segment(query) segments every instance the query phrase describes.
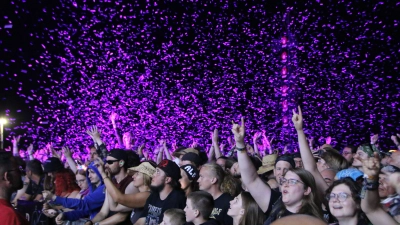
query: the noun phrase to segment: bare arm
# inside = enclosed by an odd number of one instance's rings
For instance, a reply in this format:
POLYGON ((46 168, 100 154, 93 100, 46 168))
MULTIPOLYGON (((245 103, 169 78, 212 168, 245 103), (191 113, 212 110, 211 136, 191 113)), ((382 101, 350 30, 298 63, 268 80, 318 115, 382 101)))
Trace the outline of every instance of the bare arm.
POLYGON ((110 119, 112 123, 115 135, 117 139, 118 143, 118 146, 119 144, 120 148, 124 148, 125 147, 122 140, 121 136, 118 132, 118 128, 117 127, 116 122, 115 122, 118 116, 118 114, 114 112, 112 112, 110 116, 110 119))
POLYGON ((329 187, 318 170, 317 166, 312 153, 308 145, 307 140, 305 134, 303 130, 303 121, 302 112, 300 106, 298 107, 299 111, 299 114, 295 113, 294 109, 293 111, 293 115, 292 120, 296 129, 298 135, 298 139, 300 151, 300 154, 303 162, 304 168, 308 171, 313 175, 317 185, 319 192, 323 195, 328 188, 329 187))
MULTIPOLYGON (((105 198, 103 205, 101 209, 91 221, 94 223, 99 222, 105 219, 109 213, 108 199, 107 195, 106 193, 105 198)), ((109 180, 108 178, 107 180, 109 180)))
POLYGON ((213 145, 211 145, 208 153, 208 162, 212 162, 216 159, 214 157, 215 155, 214 149, 213 145))
MULTIPOLYGON (((111 211, 124 212, 131 212, 132 210, 132 208, 126 206, 121 204, 119 204, 112 199, 114 198, 109 197, 109 202, 111 211)), ((139 192, 139 191, 133 184, 133 182, 131 182, 127 187, 124 194, 125 196, 128 194, 134 194, 139 192)))
POLYGON ((62 149, 64 153, 64 155, 71 170, 75 173, 76 173, 77 169, 76 163, 75 162, 72 157, 70 149, 67 147, 63 147, 62 149))
MULTIPOLYGON (((375 225, 396 225, 398 224, 395 219, 391 217, 388 213, 385 212, 381 206, 379 196, 378 190, 377 189, 373 190, 365 190, 365 194, 364 198, 362 198, 361 202, 361 206, 362 210, 367 216, 371 223, 375 225)), ((363 170, 365 175, 368 176, 367 181, 371 183, 373 182, 378 183, 378 179, 380 167, 380 162, 378 153, 374 153, 374 157, 370 157, 369 159, 363 161, 363 170)))
POLYGON ((212 144, 214 148, 215 158, 217 159, 222 156, 222 154, 220 150, 219 143, 219 138, 218 129, 215 129, 212 137, 212 144))
POLYGON ((19 156, 19 152, 18 145, 20 139, 20 135, 16 137, 14 136, 12 140, 13 146, 13 155, 15 156, 19 156))
POLYGON ((163 149, 162 148, 158 148, 159 151, 158 152, 156 163, 159 164, 163 159, 163 149))
POLYGON ((172 160, 172 157, 166 145, 166 141, 164 141, 163 146, 164 151, 165 155, 165 156, 168 160, 172 160))
MULTIPOLYGON (((248 189, 252 196, 263 211, 264 212, 268 211, 269 201, 270 203, 271 190, 268 185, 267 185, 259 178, 256 170, 245 150, 237 152, 238 160, 241 175, 243 182, 248 189)), ((235 137, 236 147, 241 149, 245 148, 244 138, 245 132, 244 122, 244 118, 242 118, 242 125, 240 126, 237 124, 233 124, 232 131, 235 137)))
POLYGON ((113 225, 118 224, 126 220, 127 216, 129 216, 129 213, 127 212, 120 212, 116 214, 115 214, 112 216, 105 219, 100 222, 99 221, 99 225, 113 225))

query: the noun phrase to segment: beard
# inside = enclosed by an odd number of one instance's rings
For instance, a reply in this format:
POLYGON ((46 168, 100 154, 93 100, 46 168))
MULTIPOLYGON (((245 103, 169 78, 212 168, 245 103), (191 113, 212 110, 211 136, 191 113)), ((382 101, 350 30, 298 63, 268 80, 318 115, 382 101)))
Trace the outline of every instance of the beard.
POLYGON ((151 192, 155 192, 158 193, 162 191, 164 189, 165 185, 163 182, 162 184, 161 184, 157 186, 150 185, 151 192))

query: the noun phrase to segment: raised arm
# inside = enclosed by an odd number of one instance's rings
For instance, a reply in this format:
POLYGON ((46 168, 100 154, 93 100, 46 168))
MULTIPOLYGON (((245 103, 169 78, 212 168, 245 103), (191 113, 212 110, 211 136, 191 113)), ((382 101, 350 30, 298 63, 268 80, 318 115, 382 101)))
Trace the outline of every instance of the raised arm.
POLYGON ((213 145, 210 145, 210 148, 208 152, 208 162, 213 162, 215 159, 215 153, 213 145))
POLYGON ((106 158, 107 154, 107 149, 105 145, 101 139, 100 134, 98 130, 97 126, 92 126, 91 128, 86 131, 86 133, 90 135, 93 140, 97 151, 100 158, 102 159, 106 158))
POLYGON ((165 139, 162 146, 166 159, 171 160, 172 160, 172 157, 166 145, 166 141, 165 139))
POLYGON ((13 136, 12 142, 13 146, 13 154, 14 156, 18 156, 19 158, 19 151, 18 146, 20 139, 21 136, 19 135, 17 136, 13 136))
POLYGON ((69 148, 65 146, 66 147, 62 147, 63 152, 69 166, 71 170, 72 170, 75 174, 77 170, 77 166, 74 160, 73 160, 71 152, 69 148))
POLYGON ((117 126, 115 120, 116 122, 116 120, 118 116, 118 114, 114 112, 112 112, 110 116, 110 119, 112 123, 115 135, 117 139, 119 147, 121 148, 125 148, 125 147, 120 134, 119 134, 117 126))
POLYGON ((391 139, 394 143, 396 146, 397 150, 400 150, 400 144, 399 137, 400 139, 400 134, 397 134, 397 137, 396 135, 392 135, 391 138, 391 139))
POLYGON ((27 149, 27 152, 29 156, 29 160, 34 160, 33 151, 33 144, 30 144, 27 149))
POLYGON ((361 207, 363 211, 367 216, 371 223, 375 225, 398 225, 395 219, 391 217, 388 213, 385 212, 381 206, 379 197, 378 188, 379 184, 378 182, 379 178, 380 164, 379 154, 375 152, 373 157, 369 157, 369 158, 363 161, 363 171, 366 177, 365 184, 367 186, 363 187, 366 188, 364 197, 361 201, 361 207))
POLYGON ((244 118, 241 119, 241 126, 237 124, 233 123, 232 130, 236 144, 236 149, 238 153, 237 156, 242 180, 245 185, 264 213, 268 210, 271 195, 271 191, 270 187, 263 182, 258 176, 256 169, 252 163, 251 160, 246 151, 246 148, 244 140, 245 132, 245 128, 244 118))
POLYGON ((215 158, 216 159, 217 159, 222 156, 222 154, 220 150, 219 142, 219 138, 218 129, 214 129, 214 131, 212 137, 212 144, 214 148, 215 158))
POLYGON ((256 132, 253 137, 253 142, 254 146, 253 150, 254 148, 254 153, 261 157, 258 147, 258 146, 257 142, 260 137, 261 137, 261 133, 260 132, 256 132))
POLYGON ((304 169, 308 170, 313 175, 315 180, 318 187, 319 192, 323 195, 328 188, 329 187, 319 172, 313 155, 309 147, 305 134, 303 130, 303 119, 302 112, 300 106, 298 106, 299 113, 297 114, 293 109, 293 114, 292 121, 294 125, 297 132, 300 152, 304 167, 304 169))

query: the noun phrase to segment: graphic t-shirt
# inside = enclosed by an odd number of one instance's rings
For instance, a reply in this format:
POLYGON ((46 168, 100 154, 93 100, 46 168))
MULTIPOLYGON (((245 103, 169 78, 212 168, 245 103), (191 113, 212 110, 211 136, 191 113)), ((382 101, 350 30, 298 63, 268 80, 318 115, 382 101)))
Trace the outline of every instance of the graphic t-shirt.
POLYGON ((215 219, 224 225, 232 225, 233 223, 233 218, 228 215, 227 216, 227 212, 230 207, 230 201, 233 200, 233 197, 227 193, 224 193, 216 199, 214 201, 214 208, 211 213, 210 218, 215 219))
POLYGON ((144 207, 143 213, 141 217, 146 217, 145 224, 148 225, 156 225, 160 224, 163 220, 163 216, 164 212, 168 209, 175 208, 184 209, 186 205, 186 200, 185 193, 181 190, 173 190, 165 200, 161 200, 158 192, 150 194, 148 198, 144 207))

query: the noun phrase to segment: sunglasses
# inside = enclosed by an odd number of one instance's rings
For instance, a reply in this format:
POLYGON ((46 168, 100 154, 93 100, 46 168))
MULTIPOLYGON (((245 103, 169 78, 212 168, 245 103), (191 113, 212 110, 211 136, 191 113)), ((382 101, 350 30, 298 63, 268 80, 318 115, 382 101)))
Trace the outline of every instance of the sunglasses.
POLYGON ((120 160, 106 160, 106 163, 110 165, 114 163, 114 162, 118 162, 120 160))

